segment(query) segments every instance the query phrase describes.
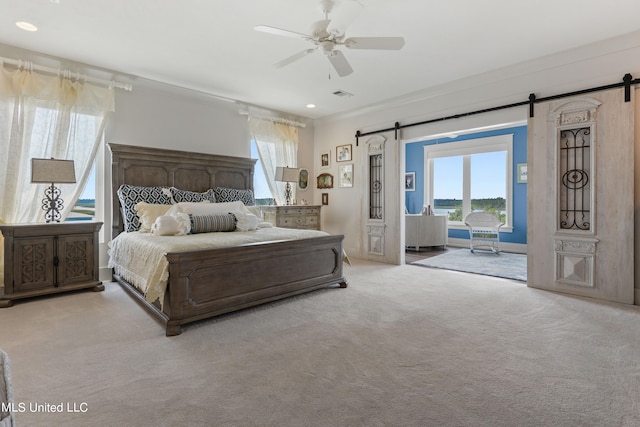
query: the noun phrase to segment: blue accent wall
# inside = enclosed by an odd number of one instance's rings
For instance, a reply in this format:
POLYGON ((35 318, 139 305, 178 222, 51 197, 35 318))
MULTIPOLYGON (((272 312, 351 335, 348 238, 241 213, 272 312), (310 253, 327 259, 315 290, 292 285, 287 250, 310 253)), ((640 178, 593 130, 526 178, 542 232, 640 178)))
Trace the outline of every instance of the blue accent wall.
MULTIPOLYGON (((442 138, 434 140, 406 144, 406 172, 416 172, 415 184, 416 190, 411 192, 406 192, 405 205, 409 213, 420 213, 424 205, 424 182, 425 178, 424 157, 424 146, 434 144, 453 143, 473 139, 509 134, 513 134, 513 217, 513 232, 501 232, 500 237, 501 241, 513 243, 526 244, 527 226, 527 183, 517 183, 517 164, 527 163, 527 126, 515 127, 463 135, 453 138, 442 138)), ((469 239, 469 233, 465 230, 450 229, 447 234, 451 238, 469 239)))

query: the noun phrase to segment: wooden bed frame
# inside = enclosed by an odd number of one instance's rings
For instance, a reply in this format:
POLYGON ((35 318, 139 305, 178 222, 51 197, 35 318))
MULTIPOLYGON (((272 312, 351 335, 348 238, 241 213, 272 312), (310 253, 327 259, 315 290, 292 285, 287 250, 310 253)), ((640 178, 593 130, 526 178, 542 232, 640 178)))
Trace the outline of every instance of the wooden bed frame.
MULTIPOLYGON (((170 253, 166 254, 169 265, 169 279, 162 309, 158 301, 152 304, 147 302, 140 291, 117 274, 113 278, 138 301, 153 312, 166 326, 166 336, 179 335, 184 324, 322 288, 334 285, 346 288, 348 284, 343 276, 342 234, 298 240, 262 243, 223 248, 170 253)), ((122 184, 175 187, 186 190, 202 192, 215 186, 242 189, 252 189, 255 160, 235 157, 113 144, 109 144, 112 156, 113 238, 124 230, 117 190, 122 184)))

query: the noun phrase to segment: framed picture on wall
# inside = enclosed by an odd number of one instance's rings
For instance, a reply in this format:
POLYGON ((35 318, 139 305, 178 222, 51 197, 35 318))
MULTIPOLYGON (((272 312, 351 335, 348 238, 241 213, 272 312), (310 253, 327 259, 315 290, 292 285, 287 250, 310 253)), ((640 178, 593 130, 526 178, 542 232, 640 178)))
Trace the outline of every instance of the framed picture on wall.
POLYGON ((320 189, 328 189, 333 188, 333 177, 332 175, 327 173, 322 173, 324 174, 320 174, 317 178, 317 188, 320 189))
POLYGON ((327 193, 322 193, 322 205, 328 205, 329 201, 329 194, 327 193))
POLYGON ((345 188, 349 188, 353 187, 353 164, 349 164, 345 165, 341 165, 339 168, 339 187, 345 188))
POLYGON ((298 189, 303 191, 307 190, 309 181, 309 173, 307 169, 303 168, 302 167, 299 171, 299 177, 297 187, 298 185, 298 189))
POLYGON ((527 183, 527 163, 519 163, 521 164, 517 164, 517 183, 527 183))
POLYGON ((343 145, 336 147, 336 161, 338 162, 351 161, 352 159, 352 144, 346 144, 348 145, 343 145))
POLYGON ((331 152, 329 151, 328 151, 320 154, 321 166, 323 168, 329 168, 330 166, 330 157, 331 152))
POLYGON ((405 191, 415 191, 415 172, 408 172, 406 173, 405 174, 405 191))

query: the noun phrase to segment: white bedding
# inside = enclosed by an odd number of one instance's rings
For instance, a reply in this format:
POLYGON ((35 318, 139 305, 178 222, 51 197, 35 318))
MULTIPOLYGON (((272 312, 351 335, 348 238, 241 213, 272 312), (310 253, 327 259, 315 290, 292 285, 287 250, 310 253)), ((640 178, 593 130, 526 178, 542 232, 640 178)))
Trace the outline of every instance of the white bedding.
POLYGON ((148 233, 134 232, 125 232, 121 233, 109 243, 109 267, 129 283, 135 286, 144 293, 145 299, 149 302, 153 302, 157 299, 163 303, 168 277, 168 262, 165 257, 165 253, 191 250, 227 247, 245 244, 283 240, 294 240, 329 235, 325 232, 314 230, 303 230, 272 227, 273 228, 259 228, 254 231, 243 231, 206 233, 183 236, 155 236, 148 233))

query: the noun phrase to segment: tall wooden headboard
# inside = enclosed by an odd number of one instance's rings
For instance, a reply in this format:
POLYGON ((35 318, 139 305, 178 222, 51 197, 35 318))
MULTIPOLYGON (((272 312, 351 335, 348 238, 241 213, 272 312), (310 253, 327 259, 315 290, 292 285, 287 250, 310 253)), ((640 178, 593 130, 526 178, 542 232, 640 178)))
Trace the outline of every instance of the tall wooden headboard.
POLYGON ((209 154, 115 144, 109 143, 112 157, 112 224, 113 228, 112 237, 118 235, 124 228, 117 191, 122 184, 127 184, 141 186, 156 186, 171 187, 198 192, 203 192, 210 188, 216 187, 223 187, 239 189, 253 189, 253 179, 255 159, 209 154))

